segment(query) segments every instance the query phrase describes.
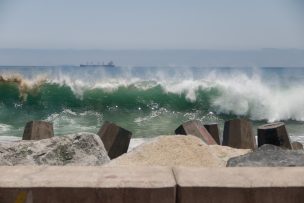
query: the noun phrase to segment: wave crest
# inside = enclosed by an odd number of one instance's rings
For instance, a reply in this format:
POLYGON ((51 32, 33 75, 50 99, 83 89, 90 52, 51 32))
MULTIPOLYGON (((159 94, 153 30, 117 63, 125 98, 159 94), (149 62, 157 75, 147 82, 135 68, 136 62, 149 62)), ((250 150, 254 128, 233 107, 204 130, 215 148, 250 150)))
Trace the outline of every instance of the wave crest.
POLYGON ((38 77, 32 80, 26 79, 20 76, 0 76, 0 100, 4 105, 25 108, 42 110, 45 109, 53 109, 80 108, 86 110, 90 110, 103 111, 115 108, 127 110, 133 109, 150 110, 153 108, 165 108, 174 111, 192 111, 198 110, 204 112, 215 112, 218 114, 226 114, 238 116, 247 116, 254 120, 266 120, 270 121, 285 120, 293 120, 304 121, 304 86, 303 81, 292 82, 280 81, 276 79, 266 80, 262 78, 259 74, 254 74, 250 75, 241 73, 236 73, 228 75, 221 75, 214 72, 211 72, 200 78, 195 78, 191 77, 166 79, 160 77, 156 79, 145 79, 138 77, 117 78, 113 77, 109 78, 104 77, 100 80, 86 80, 78 78, 73 78, 66 75, 52 78, 38 77))

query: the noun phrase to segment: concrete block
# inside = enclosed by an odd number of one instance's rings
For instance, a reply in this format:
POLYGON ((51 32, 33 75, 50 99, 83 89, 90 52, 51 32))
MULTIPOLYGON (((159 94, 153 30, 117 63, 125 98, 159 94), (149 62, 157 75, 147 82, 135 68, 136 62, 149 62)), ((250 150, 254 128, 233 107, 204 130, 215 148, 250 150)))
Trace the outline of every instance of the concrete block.
POLYGON ((27 123, 24 129, 24 131, 22 139, 25 140, 38 140, 50 138, 54 136, 53 125, 53 124, 48 122, 42 121, 31 121, 27 123))
POLYGON ((287 131, 283 122, 275 122, 277 123, 266 124, 258 127, 258 145, 259 147, 265 144, 270 144, 286 148, 291 149, 292 149, 292 146, 287 131))
POLYGON ((296 142, 292 142, 292 148, 295 150, 303 150, 303 144, 299 142, 295 141, 296 142))
POLYGON ((19 167, 0 167, 0 203, 24 202, 39 203, 43 202, 52 203, 56 203, 60 202, 69 203, 81 202, 82 203, 92 203, 94 202, 105 203, 175 203, 176 192, 175 189, 176 184, 171 168, 153 167, 145 168, 137 167, 130 168, 94 167, 72 167, 68 166, 62 167, 28 167, 21 166, 19 167))
POLYGON ((224 126, 223 141, 222 145, 227 146, 234 147, 232 148, 247 149, 255 149, 256 147, 256 142, 255 137, 252 132, 252 127, 251 122, 245 119, 236 119, 232 120, 226 121, 224 126))
POLYGON ((100 129, 98 133, 97 133, 100 137, 104 144, 105 148, 107 150, 109 158, 113 159, 127 152, 132 135, 133 134, 129 131, 113 123, 106 121, 100 129))
POLYGON ((216 142, 216 143, 220 145, 221 144, 219 134, 219 130, 218 125, 217 123, 214 123, 210 124, 204 124, 204 126, 206 129, 216 142))
POLYGON ((193 135, 203 140, 205 143, 210 145, 217 144, 216 142, 201 122, 197 120, 193 120, 186 122, 181 125, 175 130, 175 134, 186 135, 193 135))
POLYGON ((250 203, 284 203, 288 202, 297 203, 303 202, 304 194, 304 183, 303 168, 299 167, 285 168, 268 168, 264 167, 258 168, 213 168, 210 171, 210 168, 183 168, 179 167, 174 169, 174 172, 177 184, 177 203, 250 203))

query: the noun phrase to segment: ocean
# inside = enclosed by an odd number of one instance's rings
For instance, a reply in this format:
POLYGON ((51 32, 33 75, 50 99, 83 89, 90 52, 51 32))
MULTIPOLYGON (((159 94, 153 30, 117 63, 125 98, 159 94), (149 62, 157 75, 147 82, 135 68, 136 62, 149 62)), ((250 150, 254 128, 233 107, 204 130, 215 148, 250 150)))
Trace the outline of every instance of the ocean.
POLYGON ((45 120, 53 123, 55 135, 63 135, 83 131, 96 133, 104 121, 111 121, 133 132, 133 138, 150 138, 159 135, 166 135, 173 134, 175 129, 182 123, 188 120, 197 119, 205 123, 219 123, 221 135, 225 120, 242 117, 248 118, 253 122, 254 134, 259 125, 270 122, 281 121, 285 122, 292 140, 304 142, 304 69, 300 68, 268 67, 245 67, 241 68, 227 67, 197 67, 175 66, 149 67, 83 67, 66 65, 68 66, 0 66, 0 140, 16 140, 21 139, 25 124, 31 120, 45 120))

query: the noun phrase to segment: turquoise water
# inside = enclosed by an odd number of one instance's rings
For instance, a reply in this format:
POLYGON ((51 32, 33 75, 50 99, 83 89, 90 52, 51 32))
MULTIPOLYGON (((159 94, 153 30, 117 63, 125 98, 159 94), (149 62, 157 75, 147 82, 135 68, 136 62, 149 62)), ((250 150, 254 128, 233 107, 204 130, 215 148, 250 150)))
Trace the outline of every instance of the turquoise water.
POLYGON ((25 123, 31 120, 44 120, 53 122, 56 135, 85 131, 96 133, 105 120, 114 122, 132 131, 135 137, 151 137, 163 134, 172 134, 179 124, 190 119, 199 119, 206 123, 213 122, 219 123, 222 130, 224 120, 240 117, 245 117, 252 120, 255 128, 259 125, 267 122, 280 121, 286 122, 289 133, 297 140, 301 140, 304 135, 304 69, 298 68, 235 68, 225 67, 217 68, 195 67, 117 67, 113 68, 97 67, 55 66, 57 67, 0 67, 0 137, 21 137, 25 123))

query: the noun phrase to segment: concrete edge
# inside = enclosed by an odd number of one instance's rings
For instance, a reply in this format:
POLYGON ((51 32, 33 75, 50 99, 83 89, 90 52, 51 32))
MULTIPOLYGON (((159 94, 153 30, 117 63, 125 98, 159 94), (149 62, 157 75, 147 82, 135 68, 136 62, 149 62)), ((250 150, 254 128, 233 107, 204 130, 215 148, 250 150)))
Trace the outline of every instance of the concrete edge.
POLYGON ((121 168, 115 167, 76 166, 4 166, 0 168, 0 188, 41 188, 46 187, 53 188, 51 187, 70 188, 113 188, 111 187, 120 188, 162 188, 175 187, 176 183, 171 168, 161 167, 125 167, 121 168))
POLYGON ((177 185, 184 187, 207 187, 230 188, 253 188, 282 187, 304 187, 304 167, 242 167, 220 168, 198 168, 178 167, 174 167, 173 170, 174 176, 176 180, 177 185))
POLYGON ((242 202, 301 202, 304 198, 304 169, 300 167, 284 168, 247 168, 243 167, 225 168, 216 168, 160 167, 107 167, 93 166, 89 167, 85 166, 5 166, 0 168, 0 202, 97 202, 108 203, 112 202, 121 203, 140 203, 144 202, 149 203, 171 203, 176 202, 180 203, 219 202, 235 203, 242 202))
POLYGON ((8 187, 22 187, 26 188, 43 187, 89 187, 93 188, 118 187, 150 188, 157 187, 171 187, 177 185, 184 187, 190 186, 205 187, 242 187, 247 188, 270 187, 304 187, 304 167, 242 167, 220 168, 182 167, 136 167, 84 166, 0 166, 0 188, 8 187))

